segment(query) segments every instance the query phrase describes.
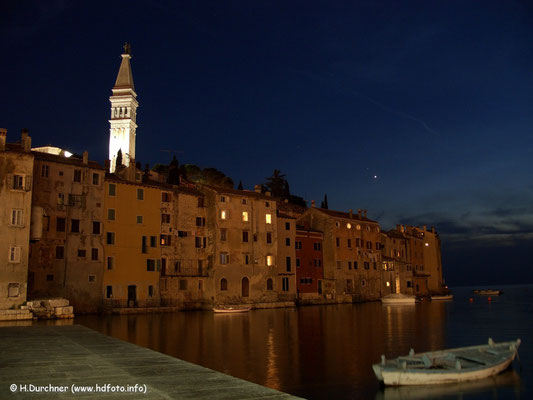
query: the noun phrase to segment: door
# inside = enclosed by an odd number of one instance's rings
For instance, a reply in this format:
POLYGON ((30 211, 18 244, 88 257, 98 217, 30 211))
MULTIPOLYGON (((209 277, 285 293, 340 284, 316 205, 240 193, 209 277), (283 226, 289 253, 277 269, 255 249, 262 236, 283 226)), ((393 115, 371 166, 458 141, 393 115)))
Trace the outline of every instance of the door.
POLYGON ((249 281, 247 277, 244 277, 242 280, 242 297, 249 297, 249 281))
POLYGON ((136 285, 129 285, 128 288, 128 307, 135 307, 136 305, 136 285))

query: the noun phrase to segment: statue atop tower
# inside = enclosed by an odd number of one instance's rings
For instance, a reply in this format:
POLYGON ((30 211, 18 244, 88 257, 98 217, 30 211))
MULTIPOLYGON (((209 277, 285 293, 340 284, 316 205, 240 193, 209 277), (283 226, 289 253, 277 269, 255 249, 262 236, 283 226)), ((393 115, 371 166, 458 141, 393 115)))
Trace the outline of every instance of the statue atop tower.
POLYGON ((110 97, 111 109, 109 151, 110 169, 111 173, 115 172, 116 168, 117 155, 120 149, 122 155, 122 161, 124 166, 128 166, 135 161, 136 120, 136 116, 138 104, 134 87, 132 72, 130 63, 131 55, 131 47, 129 43, 125 43, 121 62, 115 84, 112 90, 112 96, 110 97))

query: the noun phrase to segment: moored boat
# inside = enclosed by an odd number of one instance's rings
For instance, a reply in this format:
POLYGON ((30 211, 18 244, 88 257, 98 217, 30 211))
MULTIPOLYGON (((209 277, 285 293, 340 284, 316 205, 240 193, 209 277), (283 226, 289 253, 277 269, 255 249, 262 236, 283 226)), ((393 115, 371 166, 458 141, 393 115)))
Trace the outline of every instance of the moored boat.
POLYGON ((451 294, 448 294, 444 295, 431 295, 431 300, 453 300, 454 296, 451 294))
POLYGON ((495 296, 502 294, 503 292, 499 290, 488 289, 485 289, 481 290, 474 290, 473 293, 479 295, 486 295, 490 296, 497 295, 495 296))
POLYGON ((242 307, 226 306, 223 306, 219 307, 213 307, 213 312, 218 313, 241 313, 250 311, 253 308, 250 306, 242 307))
POLYGON ((407 295, 399 293, 394 293, 382 297, 380 301, 384 304, 391 305, 396 304, 400 305, 411 304, 415 304, 416 300, 416 296, 407 295))
POLYGON ((386 385, 420 385, 454 383, 481 379, 498 374, 507 368, 516 356, 521 340, 496 343, 489 339, 488 344, 416 354, 412 348, 408 356, 387 360, 383 354, 381 363, 373 364, 373 369, 378 379, 386 385))

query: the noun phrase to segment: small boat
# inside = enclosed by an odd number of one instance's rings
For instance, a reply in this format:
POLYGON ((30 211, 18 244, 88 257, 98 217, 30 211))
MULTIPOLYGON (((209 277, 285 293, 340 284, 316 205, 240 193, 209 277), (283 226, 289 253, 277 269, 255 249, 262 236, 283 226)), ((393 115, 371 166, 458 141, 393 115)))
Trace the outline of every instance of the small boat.
POLYGON ((443 295, 431 295, 431 299, 432 301, 437 300, 453 300, 454 296, 451 294, 447 294, 443 295))
POLYGON ((496 343, 489 337, 488 344, 445 350, 415 354, 412 348, 408 356, 387 360, 383 354, 381 363, 373 364, 373 369, 378 379, 386 385, 396 386, 401 385, 425 385, 451 383, 455 383, 486 378, 498 374, 507 368, 516 356, 521 340, 496 343))
POLYGON ((402 305, 409 304, 415 304, 416 300, 416 296, 407 295, 399 293, 394 293, 385 296, 381 298, 382 305, 383 304, 391 305, 396 304, 402 305))
POLYGON ((238 307, 228 306, 226 307, 215 307, 213 308, 213 312, 218 313, 241 313, 250 311, 252 308, 251 306, 245 307, 238 307))
POLYGON ((483 295, 492 296, 496 295, 497 296, 503 293, 503 291, 490 289, 485 289, 483 290, 474 290, 473 293, 479 295, 483 295))

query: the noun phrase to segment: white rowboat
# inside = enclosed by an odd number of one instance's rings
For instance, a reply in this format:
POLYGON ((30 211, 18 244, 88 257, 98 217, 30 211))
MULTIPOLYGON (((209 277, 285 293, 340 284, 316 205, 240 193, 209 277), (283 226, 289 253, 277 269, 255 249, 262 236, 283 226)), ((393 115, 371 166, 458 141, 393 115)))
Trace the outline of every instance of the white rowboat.
POLYGON ((221 307, 219 308, 213 308, 213 312, 218 313, 241 313, 250 311, 252 307, 221 307))
POLYGON ((415 354, 412 348, 408 356, 387 360, 383 354, 381 363, 373 364, 373 369, 378 379, 386 385, 424 385, 462 382, 486 378, 497 374, 508 368, 510 364, 517 354, 518 348, 521 342, 520 340, 498 343, 494 343, 490 338, 488 344, 445 350, 415 354))
POLYGON ((431 298, 432 301, 437 300, 453 300, 454 296, 451 294, 447 294, 449 295, 432 295, 431 298))
POLYGON ((417 297, 398 293, 393 293, 395 294, 390 294, 383 297, 381 299, 382 304, 392 305, 395 304, 403 305, 408 304, 415 304, 416 300, 416 298, 417 297))

